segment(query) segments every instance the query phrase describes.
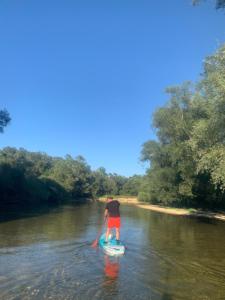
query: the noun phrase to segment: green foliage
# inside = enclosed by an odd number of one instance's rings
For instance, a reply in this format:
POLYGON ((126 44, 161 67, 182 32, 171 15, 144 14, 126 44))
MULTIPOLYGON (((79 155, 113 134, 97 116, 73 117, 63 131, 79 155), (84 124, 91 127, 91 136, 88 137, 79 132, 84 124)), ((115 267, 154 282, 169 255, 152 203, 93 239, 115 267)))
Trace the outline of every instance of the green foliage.
POLYGON ((123 194, 123 189, 124 185, 127 181, 126 177, 115 174, 107 174, 105 169, 104 168, 100 168, 93 172, 94 180, 94 186, 95 194, 96 196, 111 195, 119 195, 123 194))
POLYGON ((150 203, 154 204, 154 202, 151 198, 150 200, 150 193, 149 193, 145 191, 140 191, 138 194, 138 200, 142 202, 152 202, 150 203))
POLYGON ((213 55, 207 58, 205 62, 204 77, 199 86, 203 97, 205 101, 205 115, 198 119, 193 127, 192 136, 189 142, 191 148, 194 153, 194 157, 197 164, 197 173, 203 173, 205 172, 210 174, 212 183, 223 192, 225 189, 225 133, 224 129, 225 119, 225 47, 222 47, 213 55))
MULTIPOLYGON (((90 167, 82 156, 74 158, 67 154, 65 158, 57 158, 46 155, 48 154, 37 152, 29 152, 22 148, 18 150, 16 148, 6 147, 0 151, 0 195, 1 193, 0 204, 1 207, 11 204, 22 206, 27 206, 39 204, 57 204, 68 200, 81 201, 103 195, 108 194, 120 195, 124 192, 124 185, 130 180, 125 177, 114 174, 107 174, 104 168, 100 168, 93 172, 90 167)), ((131 180, 134 184, 134 186, 128 184, 125 188, 126 194, 137 194, 137 183, 133 177, 131 180)))
POLYGON ((106 192, 107 194, 107 174, 105 169, 104 168, 100 168, 93 172, 94 180, 93 187, 94 191, 94 195, 97 196, 101 196, 105 195, 106 192))
POLYGON ((109 177, 109 181, 110 185, 112 188, 110 192, 110 193, 115 195, 119 195, 123 194, 123 187, 127 181, 127 178, 123 176, 121 176, 117 174, 110 174, 109 177))
MULTIPOLYGON (((187 142, 190 138, 192 126, 195 118, 193 112, 194 108, 192 106, 192 93, 190 83, 185 83, 183 86, 166 89, 170 96, 170 101, 166 106, 159 109, 155 112, 153 122, 158 137, 158 141, 148 141, 143 145, 142 156, 142 161, 151 161, 151 167, 147 177, 145 180, 149 180, 150 183, 148 187, 149 200, 156 202, 156 197, 160 203, 170 204, 180 199, 193 196, 192 192, 192 188, 194 173, 191 149, 187 142)), ((146 190, 146 184, 144 186, 146 190)))
MULTIPOLYGON (((225 0, 216 0, 216 9, 221 9, 225 8, 225 0)), ((201 0, 192 0, 193 5, 196 5, 200 3, 201 2, 203 1, 201 0)))
POLYGON ((7 110, 0 110, 0 133, 3 133, 4 129, 4 127, 6 127, 9 123, 11 120, 10 116, 7 110))
POLYGON ((0 192, 1 196, 0 205, 5 206, 11 204, 16 204, 22 206, 32 205, 41 203, 44 204, 57 204, 70 199, 77 201, 93 197, 93 185, 94 177, 90 169, 90 168, 82 157, 78 157, 75 159, 68 155, 65 159, 59 158, 54 158, 49 156, 44 153, 36 152, 29 152, 23 149, 18 149, 7 147, 0 151, 0 192))
POLYGON ((124 184, 122 188, 121 193, 123 195, 137 196, 141 186, 143 180, 143 176, 138 175, 134 175, 134 176, 128 178, 124 184))
POLYGON ((65 159, 56 159, 53 164, 53 166, 50 171, 48 177, 49 178, 55 181, 65 188, 66 191, 70 194, 72 198, 85 198, 92 197, 92 184, 94 180, 90 167, 87 164, 83 157, 78 157, 74 159, 68 154, 65 159))
POLYGON ((190 83, 186 83, 179 87, 173 87, 166 90, 170 95, 170 100, 165 106, 158 109, 154 114, 153 123, 158 139, 157 141, 147 141, 143 146, 141 155, 141 159, 150 163, 150 168, 142 183, 139 193, 140 200, 145 199, 151 202, 169 205, 185 205, 208 206, 212 207, 219 206, 225 206, 224 192, 225 188, 225 133, 224 129, 225 119, 225 47, 221 47, 216 53, 205 60, 203 78, 194 88, 190 83))

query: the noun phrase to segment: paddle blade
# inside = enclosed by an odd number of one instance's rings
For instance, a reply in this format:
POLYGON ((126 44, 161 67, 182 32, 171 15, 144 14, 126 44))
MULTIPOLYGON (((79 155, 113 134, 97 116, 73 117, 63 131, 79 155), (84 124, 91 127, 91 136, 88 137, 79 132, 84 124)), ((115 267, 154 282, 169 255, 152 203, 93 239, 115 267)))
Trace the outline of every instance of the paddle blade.
POLYGON ((91 247, 96 248, 98 244, 98 239, 97 239, 92 243, 91 247))

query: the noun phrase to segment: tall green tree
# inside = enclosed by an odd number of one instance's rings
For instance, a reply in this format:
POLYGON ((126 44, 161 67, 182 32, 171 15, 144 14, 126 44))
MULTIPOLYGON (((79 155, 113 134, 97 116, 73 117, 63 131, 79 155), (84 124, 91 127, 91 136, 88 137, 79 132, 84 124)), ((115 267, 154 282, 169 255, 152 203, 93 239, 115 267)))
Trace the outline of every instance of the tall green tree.
POLYGON ((0 110, 0 133, 3 133, 4 131, 4 127, 6 127, 9 123, 11 120, 10 116, 7 110, 3 109, 5 110, 0 110))
POLYGON ((53 164, 53 166, 49 173, 48 178, 54 180, 65 188, 67 192, 71 195, 72 198, 79 198, 92 197, 92 187, 94 180, 90 167, 87 164, 84 158, 80 156, 74 159, 68 154, 65 159, 56 159, 53 164))
MULTIPOLYGON (((221 9, 225 8, 225 0, 217 0, 214 2, 216 2, 215 6, 216 4, 216 9, 221 9)), ((193 5, 196 5, 200 3, 201 2, 203 1, 201 0, 192 0, 193 5)))
POLYGON ((194 173, 195 168, 193 159, 192 158, 191 148, 187 142, 190 137, 193 124, 195 117, 195 110, 192 99, 193 95, 191 84, 186 82, 183 86, 168 88, 167 92, 170 96, 170 100, 167 105, 157 110, 154 115, 153 122, 158 137, 158 141, 148 141, 143 145, 142 154, 142 160, 151 162, 150 169, 145 180, 149 179, 150 184, 148 192, 150 188, 150 200, 155 200, 156 194, 159 202, 163 202, 168 204, 188 197, 193 198, 194 173))
POLYGON ((173 87, 166 90, 170 96, 170 100, 165 106, 158 109, 155 113, 153 119, 153 125, 156 131, 157 137, 156 141, 148 141, 143 145, 142 154, 142 160, 150 162, 150 167, 145 177, 138 196, 142 200, 146 200, 165 204, 207 206, 214 207, 225 206, 224 192, 225 190, 225 135, 224 131, 225 121, 225 47, 223 46, 216 53, 205 60, 204 67, 204 71, 201 81, 194 86, 189 83, 186 83, 179 87, 173 87))
POLYGON ((199 89, 198 100, 200 103, 204 103, 204 114, 195 122, 189 143, 192 149, 197 166, 197 170, 198 174, 209 173, 213 184, 223 192, 225 189, 225 112, 225 45, 213 55, 206 58, 205 63, 203 79, 199 85, 199 89))
POLYGON ((143 180, 143 176, 138 175, 134 175, 134 176, 128 178, 124 184, 123 185, 121 192, 122 195, 126 195, 137 196, 141 185, 143 180))
POLYGON ((101 167, 94 171, 93 174, 94 178, 94 182, 93 186, 94 192, 95 197, 100 196, 101 196, 105 195, 109 193, 108 184, 108 175, 106 172, 105 168, 101 167))

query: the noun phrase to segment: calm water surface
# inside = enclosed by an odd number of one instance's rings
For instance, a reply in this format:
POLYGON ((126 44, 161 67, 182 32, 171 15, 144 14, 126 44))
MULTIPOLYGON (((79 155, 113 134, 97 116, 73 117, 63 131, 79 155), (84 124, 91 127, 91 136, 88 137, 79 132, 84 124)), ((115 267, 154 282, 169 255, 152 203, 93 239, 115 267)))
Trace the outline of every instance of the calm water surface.
POLYGON ((208 300, 225 299, 225 223, 199 219, 192 219, 161 214, 135 207, 122 205, 121 209, 122 217, 122 239, 127 247, 126 254, 119 258, 111 258, 107 256, 99 249, 94 250, 89 246, 95 238, 101 224, 104 205, 100 204, 90 204, 81 206, 65 206, 55 209, 50 212, 37 215, 16 216, 10 220, 1 220, 0 225, 0 299, 64 299, 139 299, 168 300, 197 299, 208 300))

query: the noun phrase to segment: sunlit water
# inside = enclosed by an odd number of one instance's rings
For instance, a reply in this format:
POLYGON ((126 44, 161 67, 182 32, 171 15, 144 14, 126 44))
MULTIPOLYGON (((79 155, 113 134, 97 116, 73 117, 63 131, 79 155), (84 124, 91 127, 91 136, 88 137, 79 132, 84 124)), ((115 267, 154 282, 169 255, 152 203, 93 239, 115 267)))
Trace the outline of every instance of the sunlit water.
POLYGON ((65 206, 34 216, 30 215, 14 217, 10 220, 2 220, 0 224, 0 299, 64 299, 143 299, 164 300, 197 299, 208 300, 225 299, 225 223, 165 215, 134 207, 122 205, 121 209, 122 219, 122 239, 127 247, 125 255, 119 258, 111 258, 105 255, 101 249, 92 249, 91 244, 95 238, 102 223, 103 204, 90 204, 81 206, 65 206))

